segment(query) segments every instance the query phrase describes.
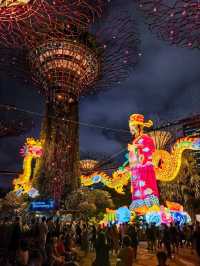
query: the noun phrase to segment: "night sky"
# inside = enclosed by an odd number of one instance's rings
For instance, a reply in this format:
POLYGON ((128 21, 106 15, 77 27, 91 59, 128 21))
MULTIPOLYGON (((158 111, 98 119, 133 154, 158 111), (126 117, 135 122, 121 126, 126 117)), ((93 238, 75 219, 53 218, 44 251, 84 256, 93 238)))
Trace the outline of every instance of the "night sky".
MULTIPOLYGON (((200 77, 200 51, 173 47, 169 46, 165 43, 156 39, 156 37, 149 32, 147 27, 144 23, 144 19, 134 9, 133 0, 123 0, 123 4, 126 4, 128 8, 132 9, 137 19, 140 34, 142 55, 139 63, 128 79, 119 85, 105 92, 101 92, 94 96, 88 96, 82 99, 80 103, 80 121, 92 124, 101 125, 110 128, 128 130, 128 116, 133 113, 143 113, 148 120, 150 118, 159 122, 166 122, 185 117, 195 113, 200 113, 199 109, 200 95, 199 91, 200 77)), ((126 132, 118 132, 116 135, 115 131, 98 129, 80 126, 80 150, 85 153, 104 154, 111 156, 127 146, 121 139, 123 134, 130 137, 126 132)), ((0 103, 10 104, 41 114, 44 112, 44 106, 43 99, 34 88, 28 87, 18 81, 12 80, 5 76, 0 81, 0 103)), ((20 158, 19 151, 25 140, 26 136, 39 137, 41 117, 35 114, 33 118, 35 126, 31 131, 20 137, 4 139, 0 140, 0 170, 19 171, 22 169, 22 159, 20 158)), ((2 177, 0 185, 6 186, 10 177, 2 177)))

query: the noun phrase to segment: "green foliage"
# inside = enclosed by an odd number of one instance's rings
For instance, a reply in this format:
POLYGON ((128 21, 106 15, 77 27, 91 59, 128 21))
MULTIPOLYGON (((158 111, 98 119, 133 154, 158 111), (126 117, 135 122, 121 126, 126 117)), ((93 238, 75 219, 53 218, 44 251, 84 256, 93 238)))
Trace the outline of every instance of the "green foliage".
POLYGON ((16 196, 16 193, 12 191, 10 192, 9 192, 1 202, 1 214, 6 213, 4 214, 8 214, 15 215, 15 214, 20 212, 27 208, 27 203, 24 199, 24 196, 16 196))
POLYGON ((66 200, 65 201, 65 208, 68 209, 75 210, 79 210, 89 216, 96 215, 99 213, 104 213, 106 208, 115 208, 110 193, 106 191, 97 189, 98 190, 93 190, 85 189, 83 190, 79 190, 74 193, 70 194, 66 200))
POLYGON ((86 201, 83 202, 82 201, 79 205, 79 208, 82 213, 88 217, 91 217, 95 215, 97 210, 96 207, 97 206, 93 203, 90 203, 86 201))

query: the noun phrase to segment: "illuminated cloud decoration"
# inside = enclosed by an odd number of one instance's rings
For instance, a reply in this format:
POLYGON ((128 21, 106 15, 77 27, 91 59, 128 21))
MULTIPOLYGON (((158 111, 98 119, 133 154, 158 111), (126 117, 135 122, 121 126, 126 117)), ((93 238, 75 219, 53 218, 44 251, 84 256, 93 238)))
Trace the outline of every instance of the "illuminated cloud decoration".
POLYGON ((133 219, 134 215, 134 213, 131 213, 131 212, 127 206, 122 206, 124 207, 121 207, 116 210, 108 209, 107 207, 103 220, 99 223, 103 226, 109 226, 114 224, 118 224, 119 225, 124 223, 128 223, 133 219))
POLYGON ((166 203, 167 207, 161 206, 159 211, 150 211, 145 215, 145 219, 148 224, 156 224, 154 225, 159 226, 162 224, 170 225, 171 223, 175 223, 181 225, 191 223, 191 218, 188 213, 183 211, 183 206, 177 203, 167 201, 166 203))
POLYGON ((131 218, 131 212, 128 207, 124 206, 119 208, 118 208, 116 212, 116 215, 118 223, 121 224, 130 222, 131 218))
POLYGON ((184 47, 195 48, 200 48, 200 31, 199 27, 200 19, 200 4, 199 0, 177 0, 173 1, 165 0, 136 0, 138 3, 140 8, 143 12, 145 16, 151 30, 161 39, 169 42, 170 44, 184 47))
MULTIPOLYGON (((167 207, 162 206, 161 205, 159 210, 157 211, 151 211, 147 212, 144 216, 144 220, 149 224, 153 224, 156 226, 160 226, 161 224, 170 225, 171 223, 175 223, 181 225, 187 224, 191 223, 191 218, 188 213, 183 211, 183 206, 173 202, 167 202, 167 207), (177 205, 181 207, 177 210, 177 205)), ((118 210, 108 209, 107 207, 103 220, 99 223, 103 226, 109 226, 114 224, 121 225, 119 224, 134 222, 136 217, 136 213, 135 212, 131 212, 128 207, 124 206, 117 209, 118 210)))

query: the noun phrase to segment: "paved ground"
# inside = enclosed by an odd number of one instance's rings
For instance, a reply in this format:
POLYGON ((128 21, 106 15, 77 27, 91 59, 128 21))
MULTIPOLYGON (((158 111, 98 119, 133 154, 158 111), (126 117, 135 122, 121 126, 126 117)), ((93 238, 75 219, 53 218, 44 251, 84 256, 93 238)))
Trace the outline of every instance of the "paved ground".
MULTIPOLYGON (((168 265, 171 266, 200 266, 200 260, 198 263, 197 260, 196 256, 194 253, 193 254, 191 249, 180 249, 178 255, 177 253, 175 257, 172 261, 168 261, 168 265)), ((151 253, 146 249, 146 245, 145 243, 141 243, 139 248, 138 255, 138 259, 133 264, 133 266, 157 266, 157 263, 155 254, 151 253)), ((91 266, 92 262, 93 261, 95 256, 94 253, 89 253, 87 257, 83 258, 82 262, 82 266, 91 266)), ((116 256, 112 254, 111 259, 111 266, 116 266, 116 256)))

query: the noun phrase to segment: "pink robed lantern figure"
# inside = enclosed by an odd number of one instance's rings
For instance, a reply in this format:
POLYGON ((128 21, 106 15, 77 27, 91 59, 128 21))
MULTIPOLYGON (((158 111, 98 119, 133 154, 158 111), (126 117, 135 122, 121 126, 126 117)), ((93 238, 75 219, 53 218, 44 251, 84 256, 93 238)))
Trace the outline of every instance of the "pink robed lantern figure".
POLYGON ((134 138, 132 144, 128 144, 129 156, 129 163, 131 174, 131 182, 132 202, 129 209, 136 211, 135 212, 140 215, 144 215, 150 208, 154 208, 159 207, 159 196, 156 179, 154 168, 152 161, 152 156, 155 149, 155 145, 153 139, 147 134, 143 134, 143 127, 151 127, 154 123, 150 120, 146 122, 144 120, 144 116, 140 114, 134 114, 130 116, 129 125, 130 131, 134 138))

